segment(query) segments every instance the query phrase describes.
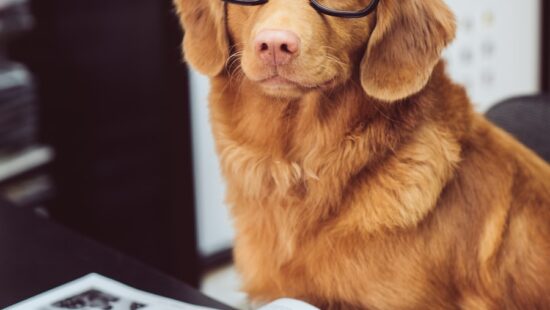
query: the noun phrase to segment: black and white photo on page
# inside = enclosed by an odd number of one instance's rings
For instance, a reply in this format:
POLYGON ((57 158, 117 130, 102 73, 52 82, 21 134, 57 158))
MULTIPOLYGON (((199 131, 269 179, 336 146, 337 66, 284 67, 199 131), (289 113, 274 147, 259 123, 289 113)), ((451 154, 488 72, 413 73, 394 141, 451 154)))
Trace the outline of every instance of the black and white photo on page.
POLYGON ((213 309, 185 303, 153 294, 138 290, 113 280, 97 274, 90 274, 86 276, 29 299, 7 308, 6 310, 62 310, 67 309, 90 310, 204 310, 211 310, 213 309))
POLYGON ((93 310, 93 309, 106 310, 130 310, 145 309, 147 308, 147 304, 119 297, 112 294, 106 293, 98 289, 90 289, 78 294, 55 302, 50 305, 47 305, 40 309, 41 310, 70 309, 93 310))
MULTIPOLYGON (((7 308, 6 310, 62 310, 67 309, 92 310, 211 310, 216 309, 189 304, 153 294, 135 289, 119 282, 97 274, 90 274, 81 278, 7 308)), ((319 310, 319 309, 302 301, 285 298, 273 301, 257 310, 319 310)))

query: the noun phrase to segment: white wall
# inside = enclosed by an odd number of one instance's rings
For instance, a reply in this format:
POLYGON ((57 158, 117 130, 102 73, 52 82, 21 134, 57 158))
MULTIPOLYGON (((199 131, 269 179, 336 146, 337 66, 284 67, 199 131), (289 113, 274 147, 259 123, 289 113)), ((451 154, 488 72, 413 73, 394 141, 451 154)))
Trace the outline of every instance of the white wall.
POLYGON ((207 100, 209 89, 208 79, 190 69, 191 110, 193 141, 193 153, 195 182, 197 222, 197 229, 199 250, 202 255, 209 255, 229 247, 232 243, 233 233, 227 207, 224 205, 225 186, 221 176, 218 160, 210 127, 207 100))
POLYGON ((457 38, 445 54, 449 65, 448 70, 454 80, 466 86, 477 110, 484 112, 492 105, 503 99, 513 96, 537 93, 540 89, 540 21, 541 4, 540 0, 445 0, 457 16, 458 26, 457 38))

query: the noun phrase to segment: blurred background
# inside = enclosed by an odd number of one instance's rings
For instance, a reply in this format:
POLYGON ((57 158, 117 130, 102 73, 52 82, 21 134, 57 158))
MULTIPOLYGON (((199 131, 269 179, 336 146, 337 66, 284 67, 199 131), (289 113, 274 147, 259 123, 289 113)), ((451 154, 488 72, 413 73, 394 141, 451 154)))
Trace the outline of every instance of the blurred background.
MULTIPOLYGON (((219 285, 219 277, 235 281, 234 271, 211 272, 231 261, 232 229, 224 199, 224 186, 220 173, 209 126, 206 99, 209 87, 207 79, 186 67, 181 61, 180 46, 182 34, 170 0, 0 0, 0 197, 12 202, 15 207, 32 209, 39 214, 140 260, 196 287, 206 278, 202 288, 219 298, 226 287, 219 285)), ((455 80, 466 86, 478 111, 484 113, 497 103, 510 97, 538 94, 550 91, 550 5, 544 0, 446 0, 457 16, 459 29, 456 41, 445 53, 449 71, 455 80)))

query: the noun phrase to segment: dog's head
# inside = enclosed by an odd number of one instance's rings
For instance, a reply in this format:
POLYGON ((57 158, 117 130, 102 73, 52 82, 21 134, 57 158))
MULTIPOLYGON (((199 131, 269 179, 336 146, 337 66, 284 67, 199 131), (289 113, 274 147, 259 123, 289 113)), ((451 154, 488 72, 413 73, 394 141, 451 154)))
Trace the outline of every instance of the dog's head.
MULTIPOLYGON (((261 5, 245 6, 231 3, 227 4, 227 23, 225 22, 224 3, 220 0, 174 0, 185 30, 184 53, 186 60, 202 73, 211 76, 225 74, 225 67, 234 61, 238 61, 246 78, 256 83, 266 93, 271 96, 293 98, 314 90, 321 91, 346 83, 351 79, 358 79, 368 96, 389 102, 406 98, 420 91, 427 83, 444 47, 453 39, 455 31, 454 18, 442 0, 381 0, 373 14, 359 18, 346 18, 329 16, 320 13, 310 4, 310 0, 270 0, 261 5)), ((345 9, 349 7, 368 6, 371 0, 323 0, 338 8, 345 9)))

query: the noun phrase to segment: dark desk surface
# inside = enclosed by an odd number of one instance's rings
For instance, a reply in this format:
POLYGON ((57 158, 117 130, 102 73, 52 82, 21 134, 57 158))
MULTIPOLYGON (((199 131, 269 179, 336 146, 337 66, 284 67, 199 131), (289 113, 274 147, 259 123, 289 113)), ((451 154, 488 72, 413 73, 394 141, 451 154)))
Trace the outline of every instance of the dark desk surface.
POLYGON ((115 251, 76 234, 47 220, 37 217, 29 210, 24 210, 9 206, 4 206, 0 205, 0 308, 4 308, 18 302, 93 272, 98 273, 139 289, 167 297, 190 303, 222 309, 232 309, 207 297, 176 279, 170 277, 159 272, 115 251))

